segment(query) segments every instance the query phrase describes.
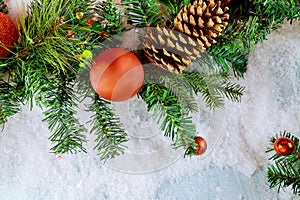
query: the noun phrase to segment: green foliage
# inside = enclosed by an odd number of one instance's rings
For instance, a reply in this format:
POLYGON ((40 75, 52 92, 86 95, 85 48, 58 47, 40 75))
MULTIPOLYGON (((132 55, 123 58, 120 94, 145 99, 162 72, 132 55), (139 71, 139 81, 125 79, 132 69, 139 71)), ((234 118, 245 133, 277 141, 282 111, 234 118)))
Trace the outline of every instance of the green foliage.
POLYGON ((215 108, 224 106, 224 97, 231 100, 236 102, 240 102, 245 88, 235 83, 231 83, 231 78, 227 72, 221 71, 217 71, 215 72, 206 73, 190 72, 184 72, 184 76, 191 86, 196 94, 200 93, 207 106, 211 109, 215 109, 215 108))
POLYGON ((172 23, 174 19, 181 9, 182 7, 187 6, 190 2, 190 0, 159 0, 160 3, 164 6, 165 10, 165 14, 172 23))
POLYGON ((159 83, 163 85, 170 93, 172 95, 177 98, 179 103, 180 103, 183 108, 185 113, 193 112, 197 112, 198 108, 196 100, 194 96, 193 95, 194 93, 191 86, 183 75, 179 74, 171 73, 169 73, 164 76, 159 77, 161 78, 161 79, 159 83))
POLYGON ((106 31, 109 35, 113 35, 121 33, 124 28, 122 19, 123 15, 123 11, 119 8, 118 8, 114 2, 110 0, 106 1, 98 1, 94 0, 93 12, 97 14, 96 17, 99 20, 93 24, 93 28, 96 30, 100 31, 106 31))
POLYGON ((285 131, 282 133, 278 134, 270 139, 270 147, 265 151, 268 153, 274 153, 274 143, 278 137, 287 137, 291 139, 294 143, 294 151, 290 155, 286 156, 282 156, 276 153, 272 155, 269 159, 276 163, 269 166, 267 175, 268 181, 270 184, 270 188, 278 187, 278 193, 282 187, 283 188, 291 187, 294 194, 300 195, 300 150, 299 139, 295 136, 291 135, 291 133, 285 131))
POLYGON ((225 70, 232 69, 237 77, 242 77, 247 70, 247 63, 249 54, 253 45, 266 39, 271 30, 278 28, 285 20, 294 20, 299 18, 300 3, 293 0, 284 1, 280 0, 272 1, 259 0, 255 1, 235 1, 230 5, 229 15, 230 13, 230 22, 222 34, 218 39, 218 43, 210 48, 208 50, 209 54, 215 57, 225 70))
POLYGON ((6 3, 5 4, 4 0, 0 0, 0 12, 5 13, 3 14, 7 14, 8 13, 8 9, 6 3))
POLYGON ((126 5, 125 11, 127 15, 128 21, 128 23, 138 27, 146 27, 148 26, 153 27, 159 24, 164 20, 162 15, 160 11, 160 4, 157 3, 156 0, 125 0, 121 2, 126 5))
POLYGON ((97 95, 92 88, 89 78, 90 67, 89 66, 93 63, 86 63, 86 67, 83 67, 80 71, 79 76, 77 80, 78 82, 76 86, 78 89, 76 93, 81 94, 82 101, 86 99, 92 102, 86 105, 88 112, 94 113, 91 117, 88 123, 92 125, 90 132, 96 136, 95 142, 97 143, 94 149, 97 149, 98 154, 101 160, 105 161, 116 156, 124 153, 124 149, 126 148, 124 144, 127 140, 127 135, 123 128, 119 118, 117 117, 115 113, 113 104, 97 95))
POLYGON ((0 125, 2 128, 3 130, 4 126, 4 125, 7 121, 7 117, 11 116, 19 112, 20 110, 20 106, 18 93, 16 88, 5 81, 0 79, 0 125))
POLYGON ((44 120, 49 124, 49 129, 52 133, 49 139, 53 143, 52 152, 57 153, 72 153, 80 151, 86 151, 83 145, 85 138, 83 134, 86 130, 78 121, 75 110, 77 99, 73 92, 73 83, 76 78, 75 75, 79 68, 79 64, 77 56, 81 54, 85 45, 89 40, 87 34, 94 34, 87 29, 85 24, 80 24, 80 20, 75 13, 83 11, 80 7, 83 2, 88 9, 88 2, 81 0, 70 1, 66 0, 44 0, 40 1, 34 0, 30 6, 30 11, 27 17, 23 16, 20 23, 20 41, 16 46, 15 52, 8 57, 0 59, 0 79, 2 84, 0 88, 4 93, 0 93, 2 122, 6 122, 6 117, 16 113, 19 109, 17 106, 21 103, 27 103, 31 109, 35 104, 47 109, 44 113, 46 117, 44 120), (67 33, 68 29, 73 30, 77 37, 71 39, 67 33), (9 77, 6 82, 4 77, 9 77))
POLYGON ((62 72, 54 78, 49 79, 48 87, 44 94, 45 98, 43 104, 48 109, 44 112, 45 116, 44 122, 45 121, 49 124, 48 129, 54 133, 48 139, 55 144, 51 149, 54 153, 58 154, 67 153, 85 152, 86 151, 82 144, 85 142, 85 134, 87 130, 81 125, 76 117, 76 111, 74 110, 77 106, 77 101, 76 97, 73 92, 73 88, 71 76, 66 77, 62 72))
POLYGON ((166 88, 159 84, 155 83, 150 83, 152 84, 147 84, 141 87, 139 94, 142 98, 148 105, 148 111, 152 111, 155 118, 161 124, 160 128, 164 133, 165 136, 171 137, 174 142, 174 148, 184 147, 185 151, 185 155, 194 155, 196 151, 196 144, 194 140, 196 133, 196 127, 192 122, 191 117, 187 116, 177 98, 171 95, 171 94, 166 88))
POLYGON ((126 134, 119 120, 115 115, 111 102, 105 100, 100 97, 96 94, 95 94, 93 103, 89 106, 89 111, 93 111, 95 113, 92 117, 92 120, 89 122, 94 126, 90 132, 98 136, 95 140, 97 144, 95 147, 97 150, 101 160, 106 160, 112 158, 116 156, 124 153, 125 146, 122 144, 127 141, 126 134))
POLYGON ((45 72, 50 72, 54 70, 65 73, 70 70, 76 72, 76 69, 73 64, 77 60, 75 59, 76 51, 73 49, 75 41, 71 43, 63 26, 66 20, 64 16, 69 16, 71 11, 74 10, 80 0, 71 1, 53 0, 54 1, 44 0, 40 1, 34 0, 30 6, 30 12, 27 17, 23 16, 21 22, 22 31, 20 33, 20 42, 17 47, 17 51, 15 54, 15 58, 28 60, 29 59, 35 61, 36 65, 40 64, 46 67, 45 72))

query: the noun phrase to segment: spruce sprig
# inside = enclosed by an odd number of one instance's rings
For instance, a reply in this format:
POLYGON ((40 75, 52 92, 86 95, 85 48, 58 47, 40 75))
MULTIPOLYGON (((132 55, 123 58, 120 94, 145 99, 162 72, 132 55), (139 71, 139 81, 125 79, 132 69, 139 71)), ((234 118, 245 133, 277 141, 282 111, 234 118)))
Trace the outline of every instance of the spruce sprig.
POLYGON ((118 155, 123 154, 126 147, 124 144, 127 140, 127 135, 120 122, 120 119, 116 117, 111 102, 107 101, 95 94, 93 103, 89 107, 89 111, 93 111, 95 114, 91 118, 90 122, 93 126, 90 132, 97 136, 95 140, 97 143, 94 149, 97 149, 100 159, 105 161, 108 159, 113 158, 118 155))
POLYGON ((256 1, 233 1, 230 5, 230 22, 222 34, 218 39, 218 43, 208 49, 209 54, 215 57, 218 62, 222 65, 225 70, 233 69, 235 76, 242 77, 247 70, 248 55, 255 44, 266 39, 271 30, 277 29, 286 19, 291 21, 299 19, 300 15, 300 5, 299 1, 291 0, 284 1, 280 0, 270 1, 258 0, 256 1))
POLYGON ((236 102, 240 102, 245 88, 238 84, 231 82, 231 78, 227 72, 222 71, 216 72, 205 73, 193 72, 184 72, 184 76, 191 86, 196 94, 200 93, 207 106, 212 110, 218 107, 224 106, 224 98, 226 98, 236 102))
POLYGON ((188 82, 185 77, 180 74, 168 73, 167 75, 163 76, 161 76, 161 79, 159 83, 166 87, 170 93, 172 95, 177 98, 186 113, 193 112, 197 112, 198 110, 198 106, 195 98, 194 93, 192 88, 188 82))
POLYGON ((126 5, 125 11, 126 15, 127 13, 128 23, 133 25, 137 27, 154 27, 159 24, 163 22, 164 19, 160 11, 160 4, 157 3, 156 0, 125 0, 121 2, 126 5))
POLYGON ((74 9, 80 0, 70 1, 55 0, 51 1, 47 0, 43 0, 39 1, 35 0, 30 4, 30 11, 26 18, 24 14, 21 20, 22 31, 20 37, 19 52, 16 53, 15 57, 18 58, 28 59, 30 58, 35 60, 40 63, 43 63, 46 67, 45 71, 50 73, 54 70, 61 71, 65 73, 70 70, 76 72, 76 70, 72 64, 76 61, 75 57, 76 55, 65 30, 63 30, 62 26, 65 22, 65 16, 69 16, 71 11, 74 9))
POLYGON ((162 5, 164 8, 164 13, 168 18, 171 21, 169 22, 173 22, 174 19, 179 12, 183 6, 187 6, 190 2, 190 0, 159 0, 159 1, 162 5))
POLYGON ((155 83, 150 83, 152 84, 147 84, 141 87, 139 94, 142 98, 148 105, 148 111, 152 111, 155 118, 161 125, 160 128, 164 133, 164 135, 170 137, 174 142, 174 148, 184 147, 185 151, 185 155, 194 155, 196 151, 196 144, 194 140, 195 135, 197 134, 196 130, 196 126, 192 122, 191 117, 187 116, 177 98, 171 95, 171 94, 166 88, 159 84, 155 83))
POLYGON ((99 20, 93 24, 92 28, 98 31, 106 31, 110 36, 114 35, 119 34, 125 29, 123 16, 124 18, 124 10, 122 9, 111 0, 104 1, 100 1, 94 0, 93 3, 92 12, 96 14, 94 16, 99 20))
POLYGON ((2 128, 3 129, 8 117, 12 116, 20 111, 20 100, 18 96, 18 92, 16 87, 13 86, 6 81, 0 79, 0 125, 2 128))
POLYGON ((270 184, 270 188, 278 187, 278 192, 283 188, 291 187, 294 194, 299 195, 300 197, 300 148, 299 139, 295 136, 289 132, 285 131, 282 133, 280 133, 270 139, 270 146, 267 148, 266 153, 274 153, 274 143, 278 137, 286 137, 291 139, 294 143, 294 151, 290 155, 286 156, 282 156, 276 153, 272 155, 269 159, 274 162, 273 164, 268 167, 267 177, 270 184))
POLYGON ((86 104, 87 111, 93 113, 88 123, 92 126, 90 132, 96 136, 95 142, 96 142, 94 149, 96 149, 101 160, 105 161, 108 159, 116 157, 118 155, 123 154, 126 147, 124 144, 127 140, 127 134, 124 129, 121 123, 119 117, 115 113, 114 107, 112 103, 104 99, 94 92, 90 83, 89 78, 90 67, 92 64, 91 62, 87 62, 85 67, 81 69, 78 77, 77 82, 76 88, 78 88, 78 94, 81 94, 81 101, 88 99, 91 103, 86 104))
POLYGON ((86 141, 84 133, 87 131, 84 126, 80 124, 78 119, 76 117, 77 113, 74 109, 77 107, 78 101, 74 93, 73 88, 73 83, 69 73, 68 77, 62 72, 58 73, 56 77, 49 79, 49 83, 47 91, 43 94, 45 95, 43 104, 47 109, 44 113, 45 117, 44 121, 48 122, 48 128, 52 133, 49 139, 54 145, 51 149, 55 154, 70 153, 83 152, 87 152, 83 145, 86 141))

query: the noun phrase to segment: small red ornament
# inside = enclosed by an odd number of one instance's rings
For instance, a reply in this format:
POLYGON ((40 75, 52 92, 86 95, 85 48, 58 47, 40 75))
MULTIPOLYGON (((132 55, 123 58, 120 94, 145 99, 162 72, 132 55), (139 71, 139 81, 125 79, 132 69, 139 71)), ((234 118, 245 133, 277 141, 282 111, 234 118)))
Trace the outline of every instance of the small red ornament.
POLYGON ((205 152, 207 148, 207 144, 205 139, 203 137, 197 136, 196 138, 195 136, 195 141, 198 145, 197 148, 196 155, 201 155, 205 152))
POLYGON ((120 48, 113 48, 103 52, 96 57, 90 71, 90 78, 91 84, 96 93, 102 97, 107 100, 114 101, 122 101, 127 100, 137 94, 144 81, 144 71, 142 65, 140 61, 134 54, 127 50, 120 48))
MULTIPOLYGON (((16 26, 12 20, 7 16, 4 13, 0 12, 0 43, 9 49, 12 50, 14 49, 14 43, 18 41, 19 35, 18 30, 16 26)), ((11 53, 1 46, 0 47, 0 58, 2 57, 6 57, 11 53)))
POLYGON ((293 152, 294 148, 294 143, 290 138, 284 137, 280 137, 279 139, 278 137, 274 143, 274 150, 280 155, 285 156, 289 155, 293 152))

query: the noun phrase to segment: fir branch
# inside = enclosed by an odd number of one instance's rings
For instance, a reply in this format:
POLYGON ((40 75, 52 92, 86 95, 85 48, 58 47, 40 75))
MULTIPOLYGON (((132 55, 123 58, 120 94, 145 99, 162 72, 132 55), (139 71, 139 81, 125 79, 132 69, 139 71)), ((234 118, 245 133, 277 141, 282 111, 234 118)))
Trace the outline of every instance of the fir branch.
POLYGON ((110 35, 115 35, 121 33, 125 28, 123 25, 123 10, 116 5, 113 0, 103 1, 99 1, 95 0, 92 4, 93 4, 92 10, 95 14, 95 18, 99 19, 98 20, 93 26, 92 28, 98 31, 105 31, 110 35))
POLYGON ((171 73, 167 73, 169 74, 165 76, 161 76, 161 79, 159 83, 166 87, 169 92, 170 90, 170 94, 177 98, 179 103, 180 103, 183 108, 185 113, 194 112, 198 111, 198 108, 197 103, 194 96, 193 95, 193 90, 189 83, 187 82, 185 77, 180 74, 171 73))
POLYGON ((174 21, 174 19, 178 13, 179 13, 182 8, 182 7, 187 6, 190 2, 190 0, 159 0, 159 1, 164 7, 166 11, 165 13, 169 20, 172 22, 174 21))
POLYGON ((218 39, 218 43, 210 48, 208 50, 209 54, 215 57, 225 70, 233 69, 235 76, 243 77, 243 76, 247 69, 247 64, 249 52, 250 52, 253 45, 266 39, 271 30, 275 30, 286 20, 291 20, 299 19, 300 5, 298 1, 291 0, 283 1, 279 0, 273 1, 258 0, 256 1, 233 1, 230 6, 230 22, 222 34, 218 39))
POLYGON ((89 80, 89 76, 90 68, 91 63, 86 63, 87 66, 81 69, 78 79, 78 86, 77 84, 78 91, 77 93, 81 94, 82 100, 88 98, 92 100, 92 104, 86 105, 88 109, 87 111, 94 113, 89 122, 92 126, 91 133, 97 136, 95 140, 97 143, 94 149, 97 149, 100 159, 105 161, 108 159, 116 157, 116 156, 124 153, 124 149, 126 148, 124 144, 127 140, 127 135, 123 128, 119 118, 116 115, 113 106, 110 102, 105 100, 95 93, 93 89, 89 80))
POLYGON ((161 68, 150 63, 146 65, 144 65, 144 70, 145 78, 144 83, 147 84, 153 83, 157 83, 164 87, 169 91, 172 96, 176 97, 183 108, 185 113, 194 112, 198 111, 198 107, 194 94, 192 87, 190 85, 182 74, 170 73, 169 71, 161 69, 161 68))
POLYGON ((160 85, 155 83, 147 84, 141 87, 139 94, 148 105, 148 111, 152 111, 154 116, 161 125, 160 128, 164 133, 165 136, 171 137, 174 142, 174 148, 185 147, 185 155, 194 155, 196 151, 196 144, 194 140, 196 133, 196 127, 192 122, 191 117, 187 116, 184 112, 183 108, 178 101, 176 97, 172 96, 168 90, 160 85))
POLYGON ((91 118, 90 123, 94 126, 90 132, 98 136, 95 140, 97 144, 94 149, 97 149, 99 155, 101 160, 105 160, 112 158, 116 156, 124 153, 124 149, 126 148, 123 144, 127 141, 126 134, 119 120, 116 116, 112 108, 111 102, 105 100, 100 97, 95 93, 94 101, 89 107, 89 111, 93 111, 95 114, 91 118))
POLYGON ((20 101, 18 97, 18 93, 17 89, 4 80, 0 79, 0 127, 1 125, 3 130, 5 124, 8 120, 7 118, 11 116, 12 116, 20 111, 20 101))
POLYGON ((47 67, 48 72, 57 71, 66 73, 68 70, 76 72, 77 70, 73 64, 76 60, 75 58, 77 50, 74 48, 78 42, 70 40, 63 25, 67 24, 65 20, 75 20, 76 18, 69 19, 65 18, 73 15, 73 12, 76 8, 80 0, 70 1, 72 0, 55 0, 51 1, 47 0, 34 0, 30 6, 30 11, 27 17, 23 16, 21 22, 22 31, 20 31, 20 42, 17 48, 19 51, 15 53, 15 58, 21 58, 26 60, 33 59, 47 67))
POLYGON ((230 82, 230 77, 228 73, 224 72, 217 72, 208 74, 204 74, 196 72, 185 72, 183 74, 193 89, 196 94, 201 92, 202 97, 206 104, 210 109, 215 109, 215 108, 224 106, 224 102, 223 98, 225 97, 231 100, 236 102, 240 102, 242 96, 245 88, 235 83, 230 82))
POLYGON ((295 136, 289 132, 285 131, 282 133, 276 134, 276 137, 272 137, 270 140, 270 145, 265 152, 270 153, 275 153, 268 159, 276 162, 268 167, 268 171, 267 175, 268 181, 270 184, 270 188, 278 187, 278 193, 281 188, 285 188, 291 186, 294 194, 298 194, 300 197, 300 148, 299 139, 295 136), (282 156, 274 152, 274 142, 280 137, 286 137, 291 139, 294 143, 294 151, 290 155, 286 156, 282 156))
MULTIPOLYGON (((22 102, 25 104, 29 105, 29 108, 32 109, 35 103, 40 106, 42 106, 43 93, 46 88, 47 88, 49 83, 47 78, 45 74, 46 74, 45 69, 47 67, 40 67, 44 65, 39 65, 39 66, 36 64, 42 64, 37 62, 29 60, 30 61, 26 62, 22 60, 18 60, 15 64, 16 64, 14 71, 14 73, 12 73, 11 78, 13 82, 19 90, 19 94, 22 98, 22 102)), ((12 63, 9 64, 12 65, 12 63)))
POLYGON ((76 98, 73 92, 71 79, 67 77, 62 73, 60 73, 57 78, 50 79, 49 86, 48 90, 45 93, 44 105, 48 110, 44 112, 45 118, 43 121, 47 121, 49 130, 53 132, 49 139, 54 145, 51 149, 55 154, 83 152, 87 152, 83 146, 83 143, 86 142, 85 136, 83 134, 86 130, 79 122, 75 117, 76 113, 77 112, 73 109, 77 107, 76 98))
POLYGON ((270 188, 277 187, 278 187, 278 192, 279 192, 281 188, 285 188, 291 186, 294 194, 296 194, 300 196, 300 173, 299 168, 300 166, 288 165, 283 162, 278 162, 268 168, 268 174, 267 172, 268 181, 270 184, 270 188))
POLYGON ((164 20, 160 11, 160 4, 157 3, 156 0, 125 0, 121 2, 126 5, 125 12, 127 13, 128 23, 138 27, 149 27, 147 26, 153 27, 159 24, 164 20))
POLYGON ((217 44, 212 46, 208 49, 208 53, 212 56, 215 57, 216 61, 222 66, 224 70, 229 71, 232 69, 236 77, 243 77, 244 73, 247 71, 248 57, 250 50, 250 45, 247 40, 240 39, 236 39, 224 38, 223 41, 217 44), (241 43, 246 44, 242 49, 241 47, 241 43))

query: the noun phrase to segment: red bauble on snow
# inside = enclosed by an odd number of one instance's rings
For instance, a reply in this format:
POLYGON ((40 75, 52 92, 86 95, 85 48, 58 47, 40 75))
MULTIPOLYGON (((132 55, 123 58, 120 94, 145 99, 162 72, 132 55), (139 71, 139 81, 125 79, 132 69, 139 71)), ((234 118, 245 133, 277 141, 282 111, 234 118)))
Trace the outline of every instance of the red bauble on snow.
MULTIPOLYGON (((0 12, 0 43, 9 49, 12 50, 14 49, 14 43, 18 41, 19 35, 18 30, 16 26, 12 20, 7 16, 4 13, 0 12)), ((4 48, 1 45, 0 48, 0 58, 2 57, 6 57, 9 55, 9 51, 8 51, 4 48)))
POLYGON ((291 154, 294 150, 294 143, 290 138, 284 137, 280 137, 279 139, 278 137, 274 143, 274 149, 279 155, 286 156, 291 154))
POLYGON ((134 54, 127 50, 120 48, 113 48, 103 52, 96 57, 90 71, 90 79, 92 86, 96 93, 102 97, 107 100, 114 101, 122 101, 127 100, 137 94, 144 81, 144 72, 143 67, 140 61, 134 54))
POLYGON ((197 147, 196 155, 201 155, 205 152, 207 148, 207 144, 205 139, 202 137, 199 136, 195 137, 195 142, 198 144, 197 147))

